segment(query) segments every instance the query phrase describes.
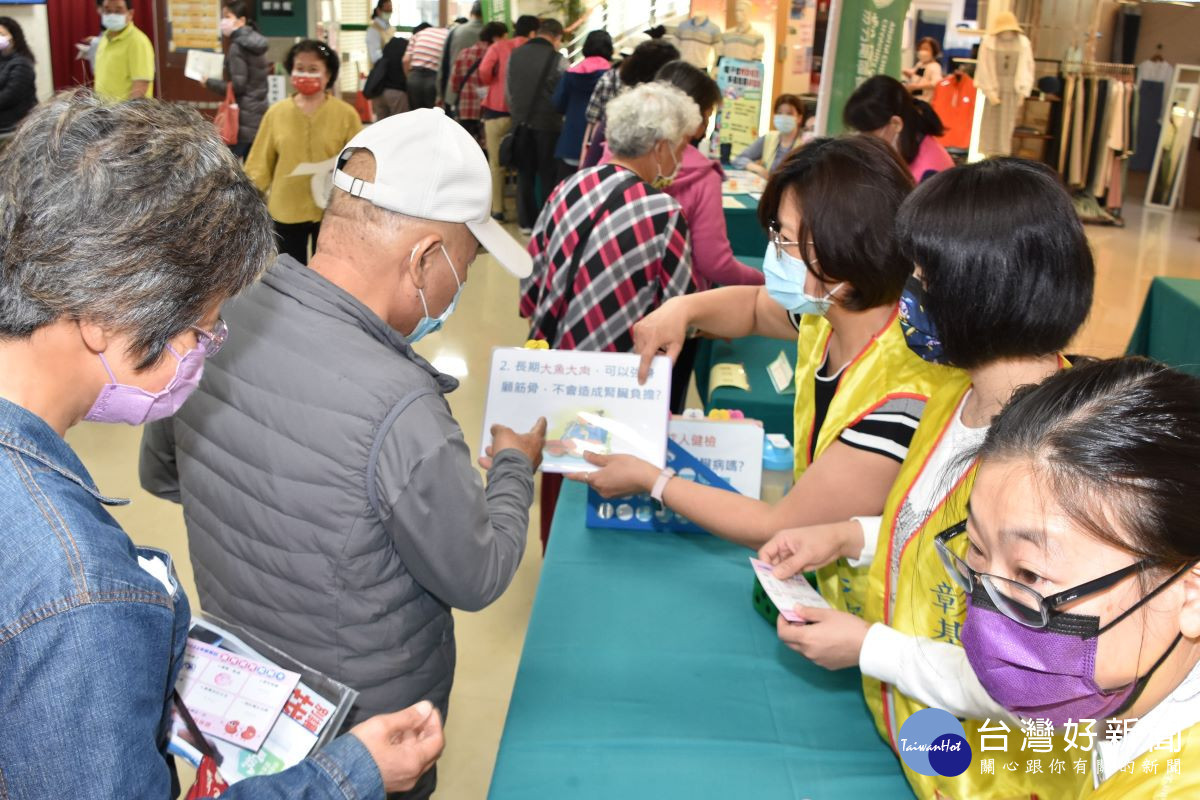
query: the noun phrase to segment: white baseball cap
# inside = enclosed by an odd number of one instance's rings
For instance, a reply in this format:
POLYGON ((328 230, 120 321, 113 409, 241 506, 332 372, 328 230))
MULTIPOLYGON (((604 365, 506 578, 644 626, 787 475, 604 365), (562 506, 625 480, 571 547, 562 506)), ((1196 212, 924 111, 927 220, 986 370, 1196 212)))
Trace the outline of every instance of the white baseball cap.
POLYGON ((333 176, 333 186, 380 207, 415 218, 465 224, 484 248, 506 269, 519 278, 529 277, 532 270, 532 261, 525 248, 510 236, 491 216, 491 172, 486 158, 477 141, 439 108, 414 110, 388 117, 363 129, 348 143, 339 156, 333 176), (349 150, 365 148, 373 154, 376 164, 375 182, 368 182, 351 176, 340 169, 349 150))

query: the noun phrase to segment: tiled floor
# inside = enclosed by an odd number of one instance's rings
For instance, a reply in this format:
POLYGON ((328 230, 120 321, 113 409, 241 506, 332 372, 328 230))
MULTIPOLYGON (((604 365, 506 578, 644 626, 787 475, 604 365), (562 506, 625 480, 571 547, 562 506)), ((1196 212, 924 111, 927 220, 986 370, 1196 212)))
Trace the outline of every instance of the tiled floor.
MULTIPOLYGON (((541 563, 535 506, 527 554, 508 592, 495 605, 479 613, 457 613, 459 661, 448 726, 448 745, 440 766, 441 785, 437 796, 445 800, 476 800, 486 796, 541 563)), ((1095 308, 1071 351, 1104 356, 1122 353, 1151 278, 1160 275, 1200 278, 1200 212, 1166 213, 1129 207, 1125 229, 1089 227, 1098 267, 1095 308)), ((473 266, 459 308, 441 333, 431 337, 418 348, 448 371, 466 371, 462 387, 449 399, 470 443, 479 442, 489 356, 492 346, 522 344, 527 328, 516 315, 517 283, 484 255, 473 266)), ((137 485, 137 446, 141 432, 131 428, 85 424, 73 430, 69 437, 105 493, 134 498, 131 505, 113 511, 134 540, 166 548, 176 555, 178 571, 191 596, 195 596, 180 508, 145 494, 137 485)))

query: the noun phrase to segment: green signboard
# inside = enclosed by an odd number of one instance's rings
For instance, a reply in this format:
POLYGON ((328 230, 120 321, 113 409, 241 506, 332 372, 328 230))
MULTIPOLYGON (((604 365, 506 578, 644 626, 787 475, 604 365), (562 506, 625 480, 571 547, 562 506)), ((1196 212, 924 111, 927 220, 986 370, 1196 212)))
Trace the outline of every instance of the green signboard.
MULTIPOLYGON (((826 99, 829 104, 827 134, 835 135, 843 130, 842 113, 847 99, 862 82, 876 74, 900 75, 903 24, 911 0, 838 0, 835 11, 838 15, 836 49, 833 59, 831 89, 826 99)), ((826 68, 830 68, 827 52, 825 62, 826 68)))

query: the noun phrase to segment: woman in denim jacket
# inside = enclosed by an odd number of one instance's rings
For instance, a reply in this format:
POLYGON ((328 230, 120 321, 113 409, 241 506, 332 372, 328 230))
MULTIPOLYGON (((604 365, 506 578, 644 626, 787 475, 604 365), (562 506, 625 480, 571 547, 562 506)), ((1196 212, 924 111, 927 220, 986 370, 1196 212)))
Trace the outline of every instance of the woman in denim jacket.
MULTIPOLYGON (((173 414, 199 382, 205 357, 216 352, 227 333, 218 315, 221 303, 255 280, 273 255, 270 220, 254 187, 207 122, 180 106, 145 100, 107 106, 86 93, 63 95, 34 111, 0 158, 0 576, 0 798, 174 798, 179 791, 173 760, 166 752, 172 692, 182 660, 190 616, 188 600, 174 577, 169 554, 135 546, 104 507, 127 502, 102 495, 63 435, 80 420, 136 424, 173 414)), ((425 701, 398 713, 372 717, 289 771, 241 782, 222 795, 229 798, 376 798, 409 788, 441 753, 441 718, 425 701)))

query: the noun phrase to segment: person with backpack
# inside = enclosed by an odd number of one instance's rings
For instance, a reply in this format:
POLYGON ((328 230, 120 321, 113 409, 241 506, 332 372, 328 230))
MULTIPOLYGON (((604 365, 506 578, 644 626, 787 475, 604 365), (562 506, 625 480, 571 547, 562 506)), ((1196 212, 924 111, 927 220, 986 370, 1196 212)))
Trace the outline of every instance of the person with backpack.
POLYGON ((370 100, 372 111, 377 122, 390 116, 408 111, 410 107, 406 78, 403 62, 409 43, 408 38, 394 37, 384 45, 380 58, 374 63, 362 90, 363 96, 370 100))
POLYGON ((558 181, 554 153, 563 121, 552 101, 554 91, 566 66, 566 60, 558 51, 562 44, 564 30, 560 21, 542 18, 535 36, 511 54, 506 78, 505 95, 512 119, 514 164, 518 174, 517 212, 519 228, 523 234, 530 235, 543 203, 558 181))

